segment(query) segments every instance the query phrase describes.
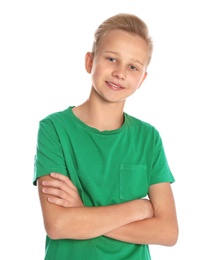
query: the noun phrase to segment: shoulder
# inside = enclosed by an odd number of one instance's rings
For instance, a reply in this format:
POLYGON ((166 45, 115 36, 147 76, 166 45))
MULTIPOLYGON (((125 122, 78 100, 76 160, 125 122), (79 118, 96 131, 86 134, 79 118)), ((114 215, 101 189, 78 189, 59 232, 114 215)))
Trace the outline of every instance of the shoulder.
POLYGON ((64 110, 55 112, 48 115, 40 120, 40 124, 57 124, 68 121, 69 117, 70 119, 71 111, 70 113, 71 107, 69 107, 64 110))
POLYGON ((71 118, 71 107, 69 107, 64 110, 52 113, 48 115, 40 120, 38 126, 39 132, 40 134, 43 133, 50 135, 55 134, 56 131, 59 135, 59 133, 63 133, 67 131, 68 128, 69 130, 71 118))
POLYGON ((159 135, 159 133, 155 126, 154 126, 151 124, 147 122, 130 115, 126 113, 125 112, 125 117, 126 121, 130 128, 135 130, 140 131, 147 133, 153 133, 151 134, 159 135))

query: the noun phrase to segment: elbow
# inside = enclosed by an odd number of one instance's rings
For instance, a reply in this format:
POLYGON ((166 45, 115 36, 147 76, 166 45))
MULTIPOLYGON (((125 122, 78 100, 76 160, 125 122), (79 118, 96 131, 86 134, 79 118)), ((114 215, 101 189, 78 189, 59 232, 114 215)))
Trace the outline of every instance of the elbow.
POLYGON ((59 223, 58 221, 54 221, 54 223, 50 223, 50 222, 45 223, 45 227, 46 233, 49 238, 53 240, 61 239, 65 238, 63 237, 64 233, 62 236, 60 225, 59 227, 59 223))
POLYGON ((72 227, 67 228, 67 224, 65 222, 63 218, 54 218, 53 220, 47 221, 45 223, 45 227, 46 233, 49 238, 53 240, 64 239, 89 239, 92 237, 90 236, 86 236, 83 232, 82 233, 83 229, 77 225, 73 225, 72 227))
POLYGON ((62 238, 59 233, 60 232, 58 232, 53 229, 46 229, 46 233, 47 235, 50 239, 55 240, 62 239, 62 238))
POLYGON ((168 246, 173 246, 177 243, 179 234, 179 231, 177 227, 173 232, 172 237, 170 241, 170 245, 168 246))
POLYGON ((167 231, 165 237, 163 245, 166 246, 171 247, 175 245, 177 243, 178 239, 179 232, 178 228, 173 228, 168 230, 167 231))

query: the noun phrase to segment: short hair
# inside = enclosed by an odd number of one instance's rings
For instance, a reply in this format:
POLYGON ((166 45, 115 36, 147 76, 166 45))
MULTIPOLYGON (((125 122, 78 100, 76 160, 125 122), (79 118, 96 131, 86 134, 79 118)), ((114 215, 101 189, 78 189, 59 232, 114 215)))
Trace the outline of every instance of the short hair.
POLYGON ((110 17, 100 24, 94 34, 94 40, 92 49, 92 53, 95 54, 98 48, 99 43, 103 36, 105 35, 112 30, 122 30, 132 34, 134 34, 142 38, 146 43, 148 47, 149 53, 149 58, 148 63, 149 65, 152 56, 153 48, 153 43, 151 37, 150 37, 148 28, 145 22, 138 17, 138 16, 131 14, 123 13, 121 13, 110 17))

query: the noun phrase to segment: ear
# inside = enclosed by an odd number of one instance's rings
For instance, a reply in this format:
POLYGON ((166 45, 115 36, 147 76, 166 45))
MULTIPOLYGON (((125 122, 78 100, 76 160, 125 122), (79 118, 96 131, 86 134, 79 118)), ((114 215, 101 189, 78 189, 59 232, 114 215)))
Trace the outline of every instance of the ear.
POLYGON ((86 71, 90 74, 92 69, 93 59, 93 54, 91 52, 87 52, 85 56, 85 67, 86 71))
POLYGON ((142 77, 141 81, 138 87, 138 90, 146 78, 147 77, 147 73, 146 71, 142 77))

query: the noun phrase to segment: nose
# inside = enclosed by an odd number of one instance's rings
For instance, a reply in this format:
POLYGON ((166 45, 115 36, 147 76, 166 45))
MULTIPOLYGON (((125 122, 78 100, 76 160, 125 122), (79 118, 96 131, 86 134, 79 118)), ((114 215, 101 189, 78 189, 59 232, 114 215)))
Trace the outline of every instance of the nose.
POLYGON ((124 66, 118 65, 120 66, 115 66, 117 67, 113 70, 112 75, 112 76, 117 78, 120 79, 124 80, 126 76, 126 72, 124 66))

